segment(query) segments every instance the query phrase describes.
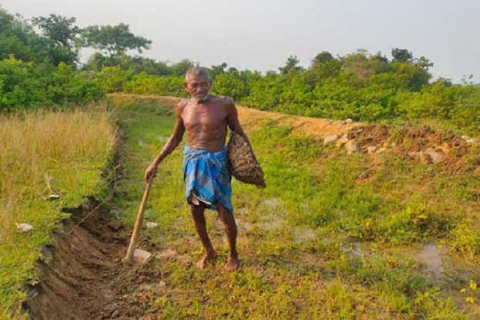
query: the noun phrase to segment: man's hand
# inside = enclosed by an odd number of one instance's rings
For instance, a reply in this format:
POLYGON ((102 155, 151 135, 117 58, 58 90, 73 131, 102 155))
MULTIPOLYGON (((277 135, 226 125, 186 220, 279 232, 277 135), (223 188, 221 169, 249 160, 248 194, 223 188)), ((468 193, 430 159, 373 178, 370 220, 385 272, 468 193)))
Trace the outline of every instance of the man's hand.
POLYGON ((146 183, 148 181, 152 175, 155 177, 157 172, 158 165, 155 160, 154 162, 153 162, 149 165, 145 171, 144 178, 146 183))

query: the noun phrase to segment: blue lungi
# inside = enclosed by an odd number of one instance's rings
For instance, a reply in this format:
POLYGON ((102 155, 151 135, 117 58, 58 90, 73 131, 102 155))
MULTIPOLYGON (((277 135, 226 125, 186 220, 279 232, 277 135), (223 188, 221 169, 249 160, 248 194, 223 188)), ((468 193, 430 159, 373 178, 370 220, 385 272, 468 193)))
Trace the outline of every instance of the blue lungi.
POLYGON ((185 143, 184 152, 183 170, 184 176, 184 180, 186 187, 186 191, 185 195, 188 203, 191 204, 192 193, 200 201, 206 204, 207 209, 216 210, 215 203, 217 202, 224 206, 230 213, 233 213, 231 198, 231 175, 228 167, 227 152, 227 146, 222 147, 221 149, 215 152, 210 152, 204 149, 191 149, 185 143))

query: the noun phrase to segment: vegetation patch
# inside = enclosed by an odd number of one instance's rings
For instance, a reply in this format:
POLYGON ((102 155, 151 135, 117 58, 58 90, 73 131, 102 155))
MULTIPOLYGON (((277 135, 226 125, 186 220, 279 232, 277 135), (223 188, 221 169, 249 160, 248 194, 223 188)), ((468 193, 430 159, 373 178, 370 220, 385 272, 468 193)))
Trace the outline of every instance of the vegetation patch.
MULTIPOLYGON (((476 200, 465 200, 478 186, 476 180, 461 172, 454 173, 441 166, 418 162, 389 153, 371 154, 360 152, 348 154, 341 148, 324 144, 322 138, 306 135, 301 129, 270 117, 251 122, 248 112, 241 110, 242 119, 266 175, 268 186, 265 190, 234 182, 233 205, 240 232, 238 244, 243 266, 239 273, 231 274, 222 269, 227 255, 222 227, 215 219, 215 213, 207 211, 207 223, 212 240, 220 255, 218 265, 198 271, 193 264, 201 253, 201 247, 196 237, 188 206, 184 200, 180 148, 170 155, 160 166, 147 211, 147 221, 157 222, 159 227, 146 230, 148 237, 160 253, 157 268, 167 289, 162 295, 156 295, 150 301, 160 308, 160 318, 177 319, 192 317, 208 319, 272 318, 327 319, 373 319, 416 318, 474 319, 479 309, 476 295, 451 294, 452 290, 459 291, 471 281, 479 281, 473 256, 467 264, 463 258, 454 258, 458 249, 451 240, 465 219, 464 212, 475 215, 476 200), (449 253, 442 261, 444 274, 448 274, 455 280, 438 282, 433 279, 427 265, 415 258, 422 251, 417 248, 432 242, 447 248, 449 253)), ((154 105, 149 97, 143 102, 139 99, 121 105, 116 114, 127 137, 126 179, 119 185, 117 203, 129 223, 133 223, 143 186, 143 171, 165 142, 173 124, 171 113, 173 99, 162 112, 162 104, 154 105)), ((460 247, 471 242, 462 240, 460 247)))
POLYGON ((116 136, 115 130, 110 121, 110 116, 103 106, 83 111, 55 112, 45 111, 6 116, 0 118, 0 192, 0 240, 0 316, 7 319, 11 311, 19 309, 19 303, 26 297, 22 285, 36 276, 35 261, 41 256, 38 248, 51 241, 51 232, 60 218, 68 216, 62 209, 76 207, 89 195, 94 195, 101 199, 107 182, 100 175, 112 157, 116 136), (21 224, 29 224, 34 230, 26 231, 21 228, 21 224))

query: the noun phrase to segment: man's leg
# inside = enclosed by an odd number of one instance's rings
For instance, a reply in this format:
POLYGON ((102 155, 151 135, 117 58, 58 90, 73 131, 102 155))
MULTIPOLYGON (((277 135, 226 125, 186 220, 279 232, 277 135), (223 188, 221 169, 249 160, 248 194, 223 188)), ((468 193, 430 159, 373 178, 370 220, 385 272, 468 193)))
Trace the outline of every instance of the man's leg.
POLYGON ((196 263, 197 267, 201 268, 205 268, 205 267, 209 261, 213 261, 216 257, 216 253, 212 246, 211 242, 208 236, 206 228, 206 223, 204 213, 205 209, 205 205, 201 202, 199 202, 199 205, 191 205, 191 211, 192 215, 195 225, 196 231, 202 243, 205 252, 201 259, 196 263))
POLYGON ((236 271, 239 267, 239 262, 238 255, 236 247, 237 229, 236 223, 234 217, 224 206, 219 203, 215 203, 219 216, 220 220, 223 222, 229 245, 229 255, 227 263, 226 268, 231 271, 236 271))

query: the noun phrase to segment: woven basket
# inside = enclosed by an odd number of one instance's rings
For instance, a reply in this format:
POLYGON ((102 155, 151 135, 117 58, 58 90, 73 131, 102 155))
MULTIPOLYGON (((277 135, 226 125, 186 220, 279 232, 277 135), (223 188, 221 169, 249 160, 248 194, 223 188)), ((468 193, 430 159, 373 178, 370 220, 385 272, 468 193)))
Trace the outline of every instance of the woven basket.
POLYGON ((242 182, 255 185, 260 188, 265 188, 266 184, 264 178, 264 173, 257 160, 254 155, 253 151, 243 137, 242 137, 235 132, 231 130, 228 145, 228 160, 231 173, 236 179, 242 182))

